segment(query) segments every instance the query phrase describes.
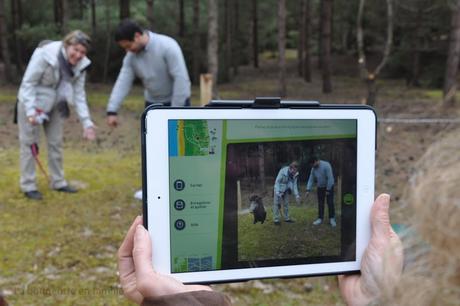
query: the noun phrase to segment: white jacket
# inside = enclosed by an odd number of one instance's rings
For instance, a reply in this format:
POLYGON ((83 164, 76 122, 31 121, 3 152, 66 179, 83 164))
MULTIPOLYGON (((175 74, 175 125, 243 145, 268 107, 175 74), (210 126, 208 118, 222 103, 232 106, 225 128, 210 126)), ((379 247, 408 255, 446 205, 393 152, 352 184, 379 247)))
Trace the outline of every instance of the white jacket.
MULTIPOLYGON (((60 78, 58 52, 63 52, 62 41, 54 41, 36 49, 33 54, 30 60, 22 80, 18 93, 19 107, 24 107, 27 116, 33 116, 36 112, 37 107, 45 112, 49 112, 57 105, 57 89, 60 78)), ((91 63, 87 57, 83 57, 73 69, 74 75, 71 81, 73 93, 70 98, 69 104, 73 105, 78 116, 84 128, 90 127, 94 125, 91 120, 84 87, 86 74, 85 70, 91 63)))
POLYGON ((289 166, 284 166, 286 167, 281 168, 276 178, 274 187, 275 195, 282 194, 284 194, 289 188, 293 192, 296 197, 299 197, 298 185, 297 184, 299 173, 300 172, 296 172, 293 176, 289 176, 289 166))

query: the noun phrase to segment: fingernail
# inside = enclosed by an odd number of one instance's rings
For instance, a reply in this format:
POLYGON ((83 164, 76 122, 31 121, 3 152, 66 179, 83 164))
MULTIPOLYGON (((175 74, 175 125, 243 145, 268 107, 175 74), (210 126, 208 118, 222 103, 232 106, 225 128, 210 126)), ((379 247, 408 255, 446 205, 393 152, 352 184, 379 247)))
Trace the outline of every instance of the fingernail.
POLYGON ((383 206, 386 208, 388 208, 390 203, 391 196, 389 194, 385 194, 385 193, 380 196, 383 198, 383 206))
POLYGON ((137 224, 136 230, 136 234, 139 233, 139 235, 145 235, 146 231, 147 232, 143 225, 139 224, 138 226, 137 224))
POLYGON ((142 239, 143 235, 142 225, 137 225, 136 228, 134 235, 134 240, 137 241, 142 239))
POLYGON ((143 218, 142 219, 142 215, 137 215, 139 216, 136 216, 135 220, 136 224, 138 222, 142 222, 143 218))

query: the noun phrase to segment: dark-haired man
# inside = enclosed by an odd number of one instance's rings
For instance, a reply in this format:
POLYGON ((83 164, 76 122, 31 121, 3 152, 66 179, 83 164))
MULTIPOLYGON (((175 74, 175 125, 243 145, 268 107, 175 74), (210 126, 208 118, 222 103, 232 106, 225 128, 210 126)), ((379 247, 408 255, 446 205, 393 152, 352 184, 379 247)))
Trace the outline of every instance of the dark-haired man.
POLYGON ((122 66, 115 84, 112 90, 107 107, 107 124, 112 127, 116 127, 118 123, 117 112, 123 101, 128 94, 136 77, 141 79, 144 89, 145 106, 156 103, 160 103, 167 106, 182 106, 190 104, 190 81, 184 58, 180 46, 173 38, 142 29, 138 24, 130 20, 124 20, 118 26, 115 32, 115 39, 119 46, 126 51, 122 66))
POLYGON ((334 183, 334 179, 333 175, 332 168, 329 162, 321 160, 315 156, 310 159, 310 165, 312 166, 306 188, 307 190, 306 196, 308 196, 315 182, 317 186, 318 213, 318 217, 313 223, 313 225, 319 225, 323 222, 324 218, 324 200, 326 200, 328 206, 329 220, 331 226, 334 227, 336 226, 335 214, 335 209, 333 199, 334 183))

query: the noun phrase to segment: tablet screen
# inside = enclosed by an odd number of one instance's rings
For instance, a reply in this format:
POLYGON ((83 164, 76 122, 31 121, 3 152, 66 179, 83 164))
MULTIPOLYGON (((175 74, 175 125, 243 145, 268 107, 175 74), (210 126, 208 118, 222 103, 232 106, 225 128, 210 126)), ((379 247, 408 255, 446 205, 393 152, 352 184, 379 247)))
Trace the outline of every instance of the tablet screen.
POLYGON ((264 120, 233 119, 227 120, 170 120, 168 121, 170 225, 171 272, 176 273, 244 268, 352 261, 356 259, 356 225, 357 119, 264 120), (322 224, 312 224, 321 216, 322 224), (306 197, 307 187, 310 191, 306 197))

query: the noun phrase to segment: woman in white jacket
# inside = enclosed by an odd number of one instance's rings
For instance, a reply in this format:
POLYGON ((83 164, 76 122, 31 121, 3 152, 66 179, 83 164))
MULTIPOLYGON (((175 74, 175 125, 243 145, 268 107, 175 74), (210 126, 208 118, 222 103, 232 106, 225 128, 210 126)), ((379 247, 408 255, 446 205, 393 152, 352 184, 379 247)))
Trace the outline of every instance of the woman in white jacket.
POLYGON ((90 140, 94 140, 96 136, 93 122, 91 121, 84 88, 86 71, 90 64, 90 60, 85 56, 91 44, 89 37, 81 31, 77 30, 70 33, 61 41, 50 41, 42 42, 32 55, 22 80, 18 95, 17 117, 19 130, 20 152, 20 165, 21 169, 20 186, 26 197, 35 200, 42 200, 42 194, 37 190, 35 170, 35 162, 38 152, 38 147, 40 126, 43 126, 47 141, 48 154, 49 182, 52 189, 62 192, 73 193, 78 191, 74 188, 68 185, 64 178, 62 163, 62 134, 64 121, 69 115, 68 104, 73 105, 83 127, 83 138, 90 140))

